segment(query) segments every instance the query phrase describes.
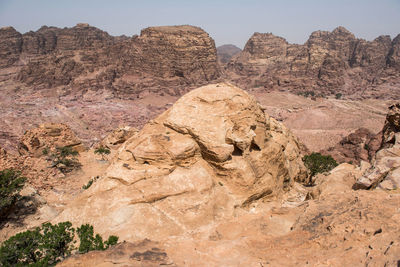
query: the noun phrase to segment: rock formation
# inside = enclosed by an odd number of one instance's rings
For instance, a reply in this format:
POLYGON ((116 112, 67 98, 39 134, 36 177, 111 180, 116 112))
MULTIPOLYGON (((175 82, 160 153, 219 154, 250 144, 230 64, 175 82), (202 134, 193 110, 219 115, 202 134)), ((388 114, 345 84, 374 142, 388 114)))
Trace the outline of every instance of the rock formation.
POLYGON ((363 176, 358 179, 354 186, 355 189, 373 189, 378 187, 391 190, 400 188, 400 114, 400 104, 396 104, 389 107, 389 111, 387 115, 385 124, 382 133, 382 138, 381 149, 376 154, 374 159, 373 159, 371 168, 367 170, 363 176))
POLYGON ((253 203, 265 199, 279 198, 283 193, 291 188, 295 181, 306 182, 307 175, 299 153, 299 145, 296 139, 284 126, 265 114, 255 100, 245 92, 238 88, 228 84, 213 84, 191 91, 180 99, 169 109, 156 119, 150 122, 135 136, 127 140, 120 148, 115 160, 108 169, 104 179, 99 180, 88 190, 72 202, 56 220, 70 220, 75 224, 91 222, 100 233, 116 233, 124 239, 133 241, 148 238, 158 240, 192 231, 233 215, 236 209, 247 207, 253 203))
MULTIPOLYGON (((74 255, 59 266, 97 266, 103 264, 112 264, 116 266, 157 266, 164 263, 173 266, 292 266, 354 266, 358 265, 385 266, 397 266, 400 244, 398 221, 400 217, 399 207, 400 201, 399 194, 391 194, 381 191, 354 191, 350 188, 363 169, 347 164, 342 164, 332 170, 330 175, 322 177, 315 187, 319 190, 315 200, 310 199, 293 208, 280 204, 275 204, 273 208, 266 206, 239 213, 235 216, 206 227, 195 229, 199 231, 194 235, 187 234, 180 237, 171 237, 159 243, 146 240, 134 243, 124 242, 107 251, 96 251, 81 255, 74 255)), ((131 231, 141 231, 142 226, 131 231)))
POLYGON ((62 147, 67 146, 71 147, 75 150, 82 152, 85 148, 69 127, 63 124, 48 123, 39 126, 39 127, 28 130, 20 139, 19 144, 19 155, 9 153, 0 147, 0 170, 11 168, 21 171, 22 175, 28 178, 28 183, 38 190, 45 190, 51 188, 54 183, 60 183, 60 178, 65 176, 56 168, 51 168, 51 163, 48 159, 49 154, 55 151, 57 147, 62 147))
POLYGON ((248 41, 243 51, 229 62, 226 71, 226 77, 245 88, 262 87, 268 90, 288 90, 295 93, 313 92, 317 95, 322 96, 339 94, 350 95, 354 98, 369 97, 398 99, 400 78, 398 67, 399 62, 398 51, 400 36, 392 40, 389 36, 381 36, 372 41, 367 41, 357 38, 343 27, 339 27, 331 32, 323 31, 317 31, 312 33, 305 45, 290 44, 283 38, 274 35, 270 33, 255 33, 248 41))
POLYGON ((225 44, 227 45, 224 45, 217 47, 217 54, 218 60, 221 65, 228 63, 231 59, 234 56, 241 52, 241 49, 234 45, 230 44, 225 44))
POLYGON ((133 136, 135 136, 138 132, 137 128, 126 126, 124 127, 120 127, 116 129, 110 133, 101 141, 99 145, 104 147, 113 148, 117 147, 126 141, 133 136))
MULTIPOLYGON (((11 27, 0 28, 0 47, 3 54, 0 64, 0 68, 17 68, 7 70, 13 74, 3 79, 15 79, 17 83, 21 82, 23 86, 35 86, 36 89, 62 86, 66 90, 76 90, 81 91, 106 89, 118 94, 128 93, 130 97, 136 97, 145 88, 159 91, 161 86, 168 88, 201 84, 218 78, 219 74, 214 41, 201 28, 190 26, 176 26, 152 27, 142 30, 141 35, 130 38, 126 37, 114 37, 98 29, 87 24, 79 24, 74 27, 62 29, 44 26, 37 31, 20 34, 11 27)), ((164 88, 164 93, 178 93, 164 88)))
POLYGON ((336 145, 325 150, 322 150, 321 153, 325 155, 331 155, 337 162, 342 163, 346 162, 349 163, 359 164, 361 160, 369 162, 374 156, 377 150, 380 149, 382 136, 382 133, 374 134, 365 128, 359 128, 344 138, 336 145))
POLYGON ((28 154, 35 157, 40 157, 43 153, 43 149, 52 150, 61 147, 71 147, 79 152, 84 150, 80 140, 76 137, 74 132, 66 125, 63 124, 49 123, 41 125, 40 126, 27 131, 21 139, 20 142, 20 148, 19 153, 24 154, 28 153, 28 154))

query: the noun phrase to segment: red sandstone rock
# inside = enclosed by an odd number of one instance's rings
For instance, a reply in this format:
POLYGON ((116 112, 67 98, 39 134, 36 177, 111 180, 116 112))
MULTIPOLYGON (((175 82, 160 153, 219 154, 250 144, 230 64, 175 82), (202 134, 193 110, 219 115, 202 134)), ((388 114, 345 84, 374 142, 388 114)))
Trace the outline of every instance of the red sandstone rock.
POLYGON ((314 31, 304 45, 290 44, 284 39, 269 33, 265 34, 256 33, 250 38, 242 52, 228 63, 225 73, 225 77, 246 88, 263 87, 269 90, 288 90, 295 93, 313 92, 317 95, 324 96, 340 93, 354 98, 369 97, 398 99, 399 95, 400 76, 398 71, 399 53, 399 36, 392 41, 389 36, 381 36, 372 41, 366 41, 358 38, 341 26, 331 32, 323 31, 314 31))

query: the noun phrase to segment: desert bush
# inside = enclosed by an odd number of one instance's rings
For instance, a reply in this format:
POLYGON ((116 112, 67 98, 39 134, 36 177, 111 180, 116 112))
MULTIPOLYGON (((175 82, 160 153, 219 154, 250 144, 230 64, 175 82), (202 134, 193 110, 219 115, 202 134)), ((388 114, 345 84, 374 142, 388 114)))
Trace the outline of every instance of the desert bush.
POLYGON ((341 93, 337 93, 336 95, 335 93, 335 98, 338 99, 339 99, 343 96, 342 95, 341 93))
POLYGON ((94 180, 95 179, 90 179, 87 184, 82 186, 82 189, 87 190, 85 189, 91 188, 89 187, 93 184, 94 180))
POLYGON ((330 156, 325 156, 318 153, 313 152, 312 154, 304 156, 303 161, 305 165, 309 170, 311 175, 311 177, 316 175, 317 173, 321 173, 326 172, 331 170, 339 164, 330 156))
POLYGON ((111 152, 109 151, 111 150, 105 147, 101 146, 95 150, 94 153, 96 154, 100 154, 102 158, 102 160, 106 159, 104 157, 105 155, 109 155, 111 152))
POLYGON ((0 248, 0 266, 52 266, 69 256, 76 248, 74 244, 75 233, 77 233, 80 240, 80 245, 78 249, 79 253, 85 253, 92 250, 104 250, 118 242, 118 237, 114 236, 110 236, 104 243, 102 237, 97 234, 93 238, 93 226, 86 224, 76 229, 72 227, 71 222, 64 222, 54 225, 50 223, 46 223, 41 226, 34 229, 19 233, 11 237, 2 244, 0 248))
POLYGON ((21 197, 19 193, 23 187, 26 180, 26 178, 21 176, 21 172, 11 169, 7 169, 0 172, 0 221, 5 218, 12 207, 21 197))
POLYGON ((102 237, 98 234, 94 235, 93 226, 92 226, 88 224, 84 224, 86 225, 81 225, 81 227, 77 228, 77 233, 79 237, 80 241, 80 245, 78 249, 79 253, 86 253, 93 250, 104 250, 108 248, 110 246, 115 245, 118 241, 118 237, 116 236, 110 236, 104 243, 102 237))
POLYGON ((34 230, 29 230, 19 233, 5 241, 0 248, 0 261, 3 266, 50 266, 55 264, 66 257, 70 255, 73 248, 72 242, 74 237, 75 230, 70 222, 63 222, 56 225, 53 225, 49 223, 43 224, 41 228, 39 226, 34 230))
POLYGON ((77 151, 70 147, 66 146, 62 147, 57 147, 55 153, 50 154, 50 160, 52 160, 52 167, 54 167, 58 168, 61 172, 66 173, 71 172, 72 170, 80 168, 81 166, 80 162, 77 160, 76 156, 79 155, 78 151, 77 151))

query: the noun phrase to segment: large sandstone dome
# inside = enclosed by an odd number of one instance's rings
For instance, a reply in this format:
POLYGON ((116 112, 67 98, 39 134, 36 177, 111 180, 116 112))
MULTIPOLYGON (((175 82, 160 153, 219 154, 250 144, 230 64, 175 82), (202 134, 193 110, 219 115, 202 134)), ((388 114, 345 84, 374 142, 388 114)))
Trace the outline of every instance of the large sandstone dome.
POLYGON ((133 241, 147 238, 158 240, 174 235, 193 233, 200 227, 205 227, 216 221, 233 217, 241 209, 245 209, 257 202, 279 197, 296 182, 303 182, 308 178, 301 158, 298 140, 281 124, 265 114, 255 99, 244 91, 229 84, 222 83, 205 86, 192 91, 182 97, 169 109, 156 119, 150 122, 137 134, 127 140, 120 148, 103 178, 95 182, 93 186, 76 198, 55 220, 60 221, 70 220, 77 225, 90 222, 100 234, 117 234, 123 240, 133 241))

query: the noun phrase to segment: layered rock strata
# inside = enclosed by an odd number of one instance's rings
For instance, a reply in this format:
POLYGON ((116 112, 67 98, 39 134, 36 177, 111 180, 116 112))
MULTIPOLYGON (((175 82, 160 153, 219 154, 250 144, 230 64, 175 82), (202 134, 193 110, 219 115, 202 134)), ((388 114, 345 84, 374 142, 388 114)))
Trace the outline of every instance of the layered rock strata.
POLYGON ((0 65, 2 72, 7 74, 2 80, 13 79, 22 86, 33 86, 37 89, 62 86, 64 91, 78 90, 84 93, 89 89, 94 90, 108 89, 118 95, 126 93, 135 98, 145 88, 159 91, 161 87, 167 87, 163 93, 175 94, 185 86, 191 86, 204 83, 215 79, 219 77, 215 44, 208 34, 198 27, 188 26, 175 26, 153 27, 142 30, 140 36, 126 37, 114 37, 98 29, 87 24, 79 24, 72 28, 60 28, 44 26, 37 31, 21 34, 11 27, 0 28, 0 46, 2 55, 0 65), (167 91, 174 85, 176 91, 167 91))

